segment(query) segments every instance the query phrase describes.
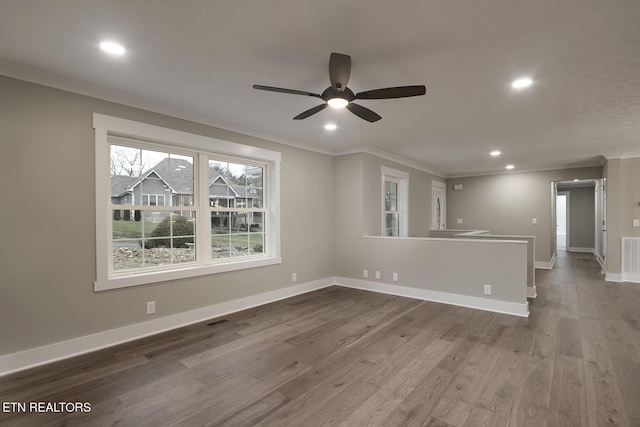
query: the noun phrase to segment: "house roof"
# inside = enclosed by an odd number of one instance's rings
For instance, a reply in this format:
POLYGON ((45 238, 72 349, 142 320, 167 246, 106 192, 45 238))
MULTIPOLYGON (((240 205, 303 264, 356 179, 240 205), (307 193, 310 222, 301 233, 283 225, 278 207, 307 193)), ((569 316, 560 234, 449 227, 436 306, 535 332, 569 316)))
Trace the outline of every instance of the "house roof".
MULTIPOLYGON (((193 194, 193 164, 187 160, 176 158, 164 158, 158 163, 144 172, 141 176, 135 177, 131 176, 115 175, 111 177, 111 197, 121 197, 131 191, 145 179, 152 175, 163 180, 171 189, 174 194, 193 194)), ((209 176, 216 176, 209 184, 211 196, 223 197, 260 198, 258 194, 252 191, 245 186, 231 182, 220 174, 215 168, 210 168, 209 176)))
POLYGON ((119 175, 111 176, 111 197, 122 197, 127 193, 140 182, 140 177, 129 176, 119 175))
POLYGON ((153 171, 160 177, 172 188, 173 192, 181 194, 193 194, 193 164, 186 160, 178 158, 165 158, 151 168, 144 175, 146 175, 153 171))

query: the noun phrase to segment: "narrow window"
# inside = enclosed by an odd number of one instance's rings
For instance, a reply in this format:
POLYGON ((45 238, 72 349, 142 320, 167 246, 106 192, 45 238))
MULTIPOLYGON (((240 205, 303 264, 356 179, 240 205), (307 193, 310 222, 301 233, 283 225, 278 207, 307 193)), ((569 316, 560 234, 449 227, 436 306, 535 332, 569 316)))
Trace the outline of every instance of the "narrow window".
POLYGON ((405 172, 386 167, 382 167, 382 207, 382 235, 389 237, 406 237, 408 228, 408 188, 409 174, 405 172))

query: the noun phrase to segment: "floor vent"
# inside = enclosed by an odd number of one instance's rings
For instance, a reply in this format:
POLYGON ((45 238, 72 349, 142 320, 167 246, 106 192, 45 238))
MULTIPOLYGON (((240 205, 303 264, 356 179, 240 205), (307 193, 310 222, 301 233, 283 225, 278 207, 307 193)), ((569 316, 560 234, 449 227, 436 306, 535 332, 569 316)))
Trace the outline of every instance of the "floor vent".
POLYGON ((214 321, 210 323, 207 323, 207 326, 212 326, 223 323, 228 322, 228 319, 219 319, 221 320, 214 321))
POLYGON ((622 277, 623 281, 640 282, 640 238, 622 237, 622 277))

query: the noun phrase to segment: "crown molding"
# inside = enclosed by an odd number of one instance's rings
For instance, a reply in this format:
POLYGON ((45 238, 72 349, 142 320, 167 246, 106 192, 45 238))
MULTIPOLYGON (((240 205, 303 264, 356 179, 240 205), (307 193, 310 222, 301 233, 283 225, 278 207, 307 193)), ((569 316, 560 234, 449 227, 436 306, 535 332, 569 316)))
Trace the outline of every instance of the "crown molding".
POLYGON ((335 156, 354 154, 363 153, 372 155, 387 160, 431 174, 441 178, 446 179, 447 175, 429 168, 422 164, 388 152, 379 148, 364 146, 355 148, 334 151, 335 156))

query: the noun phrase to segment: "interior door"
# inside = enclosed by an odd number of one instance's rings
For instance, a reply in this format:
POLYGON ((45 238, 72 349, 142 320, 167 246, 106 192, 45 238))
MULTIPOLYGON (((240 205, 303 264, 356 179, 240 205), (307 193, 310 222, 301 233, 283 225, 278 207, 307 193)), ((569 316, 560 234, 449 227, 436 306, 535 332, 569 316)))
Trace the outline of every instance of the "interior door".
POLYGON ((437 181, 433 181, 432 186, 432 230, 442 230, 446 229, 446 188, 445 184, 437 181))

